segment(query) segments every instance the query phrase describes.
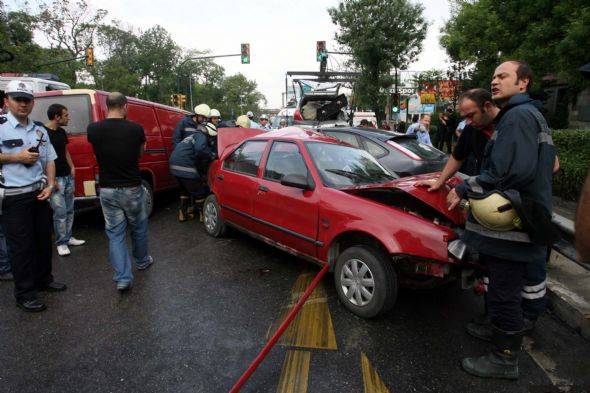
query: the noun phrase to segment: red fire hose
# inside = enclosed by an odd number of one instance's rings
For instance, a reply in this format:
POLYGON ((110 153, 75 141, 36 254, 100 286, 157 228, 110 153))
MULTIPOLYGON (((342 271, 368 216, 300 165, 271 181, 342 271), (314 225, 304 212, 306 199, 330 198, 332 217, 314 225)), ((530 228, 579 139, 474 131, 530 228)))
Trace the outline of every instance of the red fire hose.
POLYGON ((326 263, 308 287, 296 305, 286 318, 273 336, 254 360, 248 368, 242 375, 232 388, 229 393, 237 393, 250 377, 259 365, 264 359, 279 339, 303 305, 311 293, 320 281, 324 275, 329 269, 330 265, 326 263))

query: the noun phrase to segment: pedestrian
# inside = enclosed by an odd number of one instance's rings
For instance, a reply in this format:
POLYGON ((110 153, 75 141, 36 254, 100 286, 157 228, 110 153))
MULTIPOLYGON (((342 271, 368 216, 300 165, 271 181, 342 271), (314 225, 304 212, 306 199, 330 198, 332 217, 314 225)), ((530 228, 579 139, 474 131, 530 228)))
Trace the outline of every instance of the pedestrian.
POLYGON ((418 141, 428 145, 433 146, 432 145, 429 133, 430 128, 431 116, 428 114, 423 114, 421 119, 419 123, 416 123, 416 125, 411 131, 410 129, 413 125, 408 128, 407 134, 411 135, 415 135, 418 141))
POLYGON ((419 115, 415 114, 412 118, 412 123, 408 126, 406 130, 406 134, 410 135, 415 133, 415 129, 419 126, 419 122, 420 118, 419 115))
POLYGON ((586 263, 590 263, 590 214, 587 213, 590 211, 590 172, 588 172, 585 183, 580 196, 577 211, 575 228, 576 240, 576 248, 580 261, 586 263))
POLYGON ((199 218, 202 223, 203 219, 202 208, 205 199, 210 192, 207 183, 207 173, 210 163, 217 157, 216 144, 217 129, 214 124, 209 123, 204 130, 192 134, 184 139, 181 143, 176 146, 169 159, 170 173, 177 178, 178 182, 189 192, 196 202, 196 206, 199 212, 199 218))
POLYGON ((251 122, 249 118, 245 115, 240 115, 236 120, 236 122, 235 123, 237 128, 251 128, 251 122))
POLYGON ((391 131, 391 128, 387 122, 388 121, 382 120, 381 127, 381 129, 389 131, 391 131))
POLYGON ((260 121, 260 128, 265 130, 269 131, 273 128, 270 125, 269 120, 269 116, 266 114, 262 114, 259 119, 260 121))
POLYGON ((57 251, 60 256, 66 256, 71 254, 68 246, 79 246, 85 244, 84 240, 77 239, 72 236, 72 229, 74 217, 74 201, 75 167, 67 147, 68 139, 66 132, 62 127, 66 127, 69 122, 69 113, 67 108, 60 104, 51 104, 47 111, 48 121, 44 126, 49 136, 51 143, 56 151, 57 157, 55 161, 56 173, 55 187, 50 199, 50 203, 53 210, 53 221, 55 237, 55 243, 57 247, 57 251))
POLYGON ((217 127, 218 127, 221 120, 221 116, 220 112, 216 109, 211 109, 210 112, 209 118, 209 122, 216 126, 217 127))
POLYGON ((359 127, 365 128, 369 128, 369 121, 366 119, 362 119, 359 124, 361 126, 359 127))
POLYGON ((100 201, 105 221, 105 231, 109 241, 109 256, 114 272, 113 278, 119 291, 125 291, 131 287, 133 279, 132 266, 126 243, 126 233, 129 226, 134 259, 138 270, 145 270, 153 264, 153 259, 148 252, 148 218, 146 206, 146 193, 141 184, 141 177, 139 167, 139 159, 143 153, 146 139, 141 125, 126 120, 128 111, 127 98, 118 91, 108 94, 106 103, 108 112, 105 120, 90 124, 87 129, 87 137, 93 148, 99 167, 100 201))
POLYGON ((247 116, 250 121, 250 128, 261 128, 260 124, 256 122, 253 120, 254 116, 254 115, 252 111, 248 111, 246 116, 247 116))
MULTIPOLYGON (((446 137, 448 132, 447 122, 448 118, 442 111, 438 117, 438 122, 436 136, 436 148, 442 151, 444 146, 444 142, 446 141, 446 137)), ((446 146, 449 148, 449 154, 450 152, 450 146, 446 146)))
MULTIPOLYGON (((532 100, 528 94, 532 81, 532 71, 526 63, 518 61, 507 61, 497 66, 492 79, 492 98, 501 110, 496 117, 496 130, 486 147, 480 175, 469 178, 448 193, 447 201, 450 209, 456 207, 462 199, 468 198, 472 205, 463 239, 469 247, 477 251, 489 274, 488 297, 488 309, 492 326, 492 341, 494 348, 488 355, 463 359, 462 366, 468 373, 482 377, 514 379, 519 378, 518 357, 525 327, 521 305, 522 288, 525 283, 528 263, 545 263, 548 246, 554 239, 551 229, 552 172, 555 159, 555 151, 548 126, 540 112, 541 102, 532 100), (487 212, 510 213, 518 208, 518 219, 509 219, 506 226, 496 227, 490 214, 498 218, 496 214, 479 212, 476 220, 473 212, 475 207, 481 205, 488 208, 487 212), (499 211, 507 202, 513 209, 499 211)), ((545 295, 544 284, 530 293, 535 296, 545 295)))
POLYGON ((9 252, 6 241, 2 226, 2 217, 0 214, 0 281, 13 281, 12 269, 10 261, 9 252))
POLYGON ((287 127, 287 123, 288 124, 286 119, 282 118, 279 123, 279 129, 287 127))
POLYGON ((55 177, 55 165, 54 161, 57 157, 44 128, 35 124, 29 116, 34 106, 33 88, 27 83, 17 79, 8 83, 5 90, 8 113, 0 119, 0 206, 2 217, 2 225, 10 256, 15 288, 14 292, 17 306, 28 312, 38 312, 46 309, 46 305, 38 299, 38 291, 63 291, 67 289, 65 284, 54 281, 52 274, 51 209, 48 202, 54 187, 55 177))
MULTIPOLYGON (((447 107, 447 113, 446 117, 447 117, 446 123, 447 127, 447 132, 445 136, 445 143, 447 147, 447 152, 450 154, 452 151, 452 144, 454 136, 454 131, 457 127, 457 115, 452 107, 447 107)), ((457 135, 455 139, 458 139, 458 135, 457 135)), ((442 151, 442 145, 441 148, 442 151)))
MULTIPOLYGON (((173 133, 172 142, 173 148, 188 136, 199 131, 199 129, 204 129, 211 114, 211 110, 207 104, 200 104, 194 107, 194 113, 188 115, 177 124, 173 133)), ((190 192, 180 185, 180 198, 178 215, 178 219, 181 223, 194 218, 194 201, 192 200, 190 192)))

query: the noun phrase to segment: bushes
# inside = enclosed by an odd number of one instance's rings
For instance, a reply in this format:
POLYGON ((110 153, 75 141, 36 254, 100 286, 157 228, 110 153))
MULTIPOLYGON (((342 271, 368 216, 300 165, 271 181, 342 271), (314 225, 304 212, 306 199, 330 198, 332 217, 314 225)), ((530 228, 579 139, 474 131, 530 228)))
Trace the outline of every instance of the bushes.
POLYGON ((577 200, 590 166, 590 130, 583 130, 565 129, 553 131, 553 139, 560 161, 560 171, 555 175, 553 183, 553 194, 562 198, 570 200, 577 200))

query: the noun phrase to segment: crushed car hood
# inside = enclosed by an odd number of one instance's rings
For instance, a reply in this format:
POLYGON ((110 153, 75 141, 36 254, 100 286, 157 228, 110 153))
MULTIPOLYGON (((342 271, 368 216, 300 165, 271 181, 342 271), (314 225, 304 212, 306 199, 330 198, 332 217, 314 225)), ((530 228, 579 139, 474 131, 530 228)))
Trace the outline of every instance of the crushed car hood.
POLYGON ((357 187, 344 188, 340 190, 353 194, 362 194, 372 190, 399 190, 410 195, 415 199, 430 207, 447 218, 456 225, 460 225, 464 223, 465 217, 462 211, 458 208, 448 211, 446 199, 449 191, 463 181, 457 176, 450 179, 445 187, 439 191, 429 192, 427 187, 417 187, 413 185, 420 180, 436 180, 440 173, 430 173, 397 179, 393 181, 381 184, 375 184, 357 187))

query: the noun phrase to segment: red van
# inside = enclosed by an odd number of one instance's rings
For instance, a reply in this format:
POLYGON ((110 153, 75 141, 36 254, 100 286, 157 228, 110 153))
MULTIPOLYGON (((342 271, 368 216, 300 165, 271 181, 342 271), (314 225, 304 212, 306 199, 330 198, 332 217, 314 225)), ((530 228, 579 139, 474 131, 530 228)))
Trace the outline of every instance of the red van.
MULTIPOLYGON (((67 90, 35 93, 35 103, 31 117, 36 121, 47 123, 47 108, 56 102, 67 107, 70 115, 70 122, 66 129, 69 141, 68 148, 76 169, 75 190, 75 197, 77 202, 87 200, 97 200, 97 193, 96 180, 98 173, 98 168, 91 144, 87 140, 86 132, 88 124, 105 119, 107 115, 106 100, 108 93, 103 91, 80 89, 67 90)), ((188 112, 175 108, 130 97, 128 97, 128 120, 136 122, 143 126, 146 138, 145 152, 140 161, 140 167, 143 184, 149 196, 147 205, 150 215, 153 207, 153 193, 177 186, 176 179, 169 174, 168 160, 172 150, 172 134, 175 126, 188 112)))

